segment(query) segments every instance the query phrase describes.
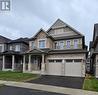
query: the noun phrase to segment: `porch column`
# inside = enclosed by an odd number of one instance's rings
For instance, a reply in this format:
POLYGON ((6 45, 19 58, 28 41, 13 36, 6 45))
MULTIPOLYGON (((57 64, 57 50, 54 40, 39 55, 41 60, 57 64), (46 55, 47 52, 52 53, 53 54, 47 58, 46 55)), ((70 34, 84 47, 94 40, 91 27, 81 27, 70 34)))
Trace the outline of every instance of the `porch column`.
POLYGON ((29 61, 28 65, 28 69, 31 73, 31 55, 29 55, 29 61))
POLYGON ((45 69, 45 65, 44 58, 44 54, 42 54, 42 62, 41 67, 42 75, 44 73, 45 69))
POLYGON ((3 54, 3 65, 2 70, 6 69, 5 68, 5 56, 3 54))
POLYGON ((26 65, 25 62, 25 54, 23 57, 23 72, 25 72, 26 65))
POLYGON ((12 69, 14 72, 15 66, 15 55, 12 55, 12 69))

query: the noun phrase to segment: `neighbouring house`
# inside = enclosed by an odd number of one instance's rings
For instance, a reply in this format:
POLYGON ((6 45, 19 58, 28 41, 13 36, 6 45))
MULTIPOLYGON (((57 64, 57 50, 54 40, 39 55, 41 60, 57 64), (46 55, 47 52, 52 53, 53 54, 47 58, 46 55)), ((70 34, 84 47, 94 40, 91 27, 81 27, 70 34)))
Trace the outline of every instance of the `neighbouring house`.
POLYGON ((29 46, 28 39, 29 38, 21 38, 14 40, 10 40, 6 38, 4 38, 8 40, 4 43, 1 39, 2 39, 0 36, 0 41, 3 43, 3 47, 2 45, 0 49, 1 49, 0 55, 2 59, 0 60, 2 60, 1 69, 4 71, 9 71, 7 70, 15 71, 13 70, 17 71, 21 71, 23 67, 22 66, 23 60, 23 56, 24 52, 26 52, 27 51, 29 46))
POLYGON ((85 72, 86 58, 88 53, 87 51, 87 47, 85 44, 85 39, 84 35, 79 32, 73 28, 69 25, 62 21, 62 20, 59 19, 46 31, 42 29, 39 30, 33 37, 29 39, 29 49, 28 51, 24 53, 23 60, 23 72, 38 73, 38 74, 53 75, 68 76, 81 77, 85 77, 85 72))
POLYGON ((91 65, 91 69, 92 73, 96 76, 97 79, 98 77, 98 24, 95 24, 94 26, 93 39, 90 43, 90 51, 91 65))
POLYGON ((11 42, 11 39, 9 39, 0 35, 0 70, 2 70, 3 63, 2 65, 3 61, 3 57, 2 54, 6 49, 7 51, 7 44, 10 40, 11 42))

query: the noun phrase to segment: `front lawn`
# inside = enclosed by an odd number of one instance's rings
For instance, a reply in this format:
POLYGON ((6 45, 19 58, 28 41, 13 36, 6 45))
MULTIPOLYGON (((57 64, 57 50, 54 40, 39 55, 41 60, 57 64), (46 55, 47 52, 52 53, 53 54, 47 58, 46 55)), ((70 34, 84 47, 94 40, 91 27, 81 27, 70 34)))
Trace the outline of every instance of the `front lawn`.
POLYGON ((39 76, 34 74, 28 73, 17 72, 5 71, 0 71, 0 80, 14 81, 26 81, 34 79, 38 77, 39 76))
POLYGON ((89 76, 91 77, 86 77, 84 81, 83 89, 85 90, 96 91, 98 92, 98 79, 97 79, 93 76, 89 76))

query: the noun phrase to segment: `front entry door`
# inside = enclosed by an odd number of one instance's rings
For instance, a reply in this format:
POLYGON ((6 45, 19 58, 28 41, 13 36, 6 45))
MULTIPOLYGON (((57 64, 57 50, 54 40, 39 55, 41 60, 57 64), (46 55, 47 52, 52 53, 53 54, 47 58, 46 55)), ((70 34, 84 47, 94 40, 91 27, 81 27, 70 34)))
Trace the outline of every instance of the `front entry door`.
POLYGON ((32 56, 32 69, 35 70, 41 70, 41 57, 39 56, 32 56))

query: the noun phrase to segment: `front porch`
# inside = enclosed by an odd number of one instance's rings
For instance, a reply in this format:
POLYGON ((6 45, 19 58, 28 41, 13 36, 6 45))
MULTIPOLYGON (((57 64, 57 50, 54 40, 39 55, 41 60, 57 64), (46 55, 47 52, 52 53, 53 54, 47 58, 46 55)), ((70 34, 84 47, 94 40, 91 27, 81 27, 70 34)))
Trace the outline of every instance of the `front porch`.
POLYGON ((22 58, 23 59, 22 55, 18 55, 12 54, 14 55, 6 55, 8 54, 4 55, 3 56, 2 69, 2 71, 22 71, 22 60, 23 62, 22 58))
POLYGON ((45 62, 46 64, 45 56, 46 58, 46 53, 45 52, 41 50, 34 49, 30 51, 23 56, 23 72, 28 73, 40 74, 44 74, 46 69, 45 66, 46 66, 45 62))

